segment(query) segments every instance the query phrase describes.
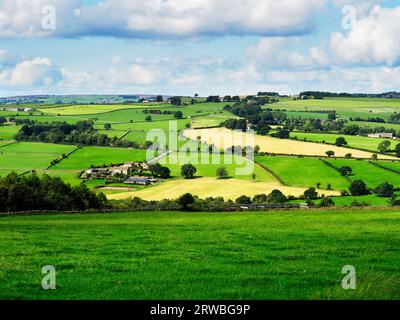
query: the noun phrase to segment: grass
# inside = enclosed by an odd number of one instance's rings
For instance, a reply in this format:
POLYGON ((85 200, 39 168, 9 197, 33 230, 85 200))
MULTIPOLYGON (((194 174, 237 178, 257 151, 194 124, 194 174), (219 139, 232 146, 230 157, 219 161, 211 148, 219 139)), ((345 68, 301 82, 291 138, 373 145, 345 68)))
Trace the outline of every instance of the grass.
POLYGON ((68 158, 63 160, 58 164, 51 169, 58 170, 79 170, 77 171, 88 169, 91 165, 98 166, 105 164, 107 165, 112 163, 116 164, 131 161, 145 161, 146 157, 146 150, 117 148, 89 147, 83 147, 69 156, 68 158))
POLYGON ((197 170, 196 177, 216 177, 216 172, 218 168, 223 167, 227 169, 229 177, 246 180, 253 180, 252 176, 254 172, 257 181, 271 182, 275 180, 269 173, 257 165, 255 165, 252 161, 240 156, 224 155, 217 154, 211 155, 202 153, 191 155, 184 152, 173 153, 163 159, 160 163, 165 165, 171 169, 171 175, 175 177, 181 177, 181 166, 188 163, 193 164, 197 170), (248 171, 246 172, 240 172, 242 171, 248 171))
MULTIPOLYGON (((195 139, 199 136, 202 136, 202 141, 210 144, 213 143, 222 149, 225 149, 232 146, 243 145, 241 146, 250 145, 260 145, 261 151, 276 154, 298 155, 321 156, 326 156, 325 152, 329 150, 334 151, 336 156, 340 157, 344 157, 347 153, 351 153, 356 158, 371 158, 372 154, 373 153, 369 152, 322 144, 284 139, 273 138, 269 136, 252 135, 248 133, 239 133, 234 135, 232 131, 224 128, 215 128, 211 129, 191 130, 184 130, 184 135, 188 138, 195 139)), ((396 159, 395 157, 384 155, 378 155, 379 158, 384 159, 396 159)))
POLYGON ((12 140, 14 139, 14 135, 20 130, 21 126, 11 125, 3 125, 1 126, 0 127, 0 140, 12 140))
POLYGON ((287 185, 303 187, 316 187, 317 183, 321 183, 321 188, 326 189, 330 183, 333 190, 343 190, 348 189, 350 183, 334 169, 328 166, 319 159, 309 158, 274 157, 258 156, 256 158, 256 162, 260 163, 268 168, 278 175, 287 185))
POLYGON ((103 214, 9 217, 0 219, 0 259, 2 266, 0 277, 0 299, 400 299, 400 216, 398 209, 378 210, 348 210, 332 211, 247 213, 184 213, 168 212, 103 214), (41 268, 46 265, 54 265, 57 273, 57 290, 41 290, 41 268), (340 285, 344 275, 340 272, 345 265, 355 266, 357 274, 357 290, 343 290, 340 285))
MULTIPOLYGON (((373 138, 357 136, 353 136, 336 134, 312 133, 296 132, 292 132, 290 137, 296 137, 300 140, 306 139, 313 142, 322 142, 324 141, 331 144, 335 144, 337 137, 344 137, 347 142, 349 147, 358 148, 372 151, 373 152, 378 152, 378 145, 383 141, 387 140, 389 139, 373 138)), ((389 140, 393 147, 399 142, 389 140)))
POLYGON ((33 170, 41 170, 47 168, 54 159, 60 158, 63 153, 66 154, 74 149, 74 146, 39 143, 29 143, 22 142, 18 143, 14 143, 0 148, 0 175, 5 175, 13 171, 20 173, 33 170))
MULTIPOLYGON (((143 188, 137 191, 120 193, 120 194, 107 196, 110 199, 128 199, 132 197, 139 197, 146 200, 152 200, 175 199, 186 193, 190 193, 204 199, 211 197, 222 197, 227 200, 234 200, 243 195, 252 197, 258 194, 268 194, 276 188, 287 195, 299 196, 303 194, 306 188, 300 187, 282 186, 278 181, 263 181, 255 182, 237 178, 220 180, 215 178, 208 178, 206 177, 189 180, 179 179, 171 180, 149 187, 143 188)), ((333 191, 317 190, 321 194, 336 196, 341 194, 337 191, 333 191)))
POLYGON ((116 104, 114 105, 75 105, 50 108, 39 109, 39 111, 46 114, 63 115, 89 115, 101 113, 105 113, 110 112, 115 110, 139 108, 140 109, 148 107, 156 107, 169 106, 165 104, 145 104, 147 105, 141 104, 116 104))
MULTIPOLYGON (((349 160, 342 160, 332 159, 328 161, 330 161, 335 167, 339 168, 345 166, 350 166, 353 170, 353 174, 349 177, 353 180, 362 180, 366 183, 368 187, 373 188, 377 187, 379 184, 387 182, 392 184, 396 187, 400 187, 400 174, 394 173, 377 167, 365 161, 349 160)), ((380 162, 384 165, 387 162, 380 162)))

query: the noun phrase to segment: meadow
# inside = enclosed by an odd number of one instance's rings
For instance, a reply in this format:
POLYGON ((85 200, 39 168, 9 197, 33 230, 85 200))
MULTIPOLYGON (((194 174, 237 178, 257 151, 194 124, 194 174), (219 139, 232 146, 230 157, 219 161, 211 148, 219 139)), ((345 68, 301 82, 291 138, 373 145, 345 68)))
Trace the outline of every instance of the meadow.
POLYGON ((0 299, 242 299, 400 299, 400 275, 398 271, 400 260, 400 218, 398 209, 353 210, 257 212, 233 213, 184 213, 170 212, 24 216, 4 217, 0 219, 0 258, 2 265, 0 276, 0 299), (54 265, 57 273, 57 290, 41 290, 41 268, 46 265, 54 265), (340 270, 346 265, 355 266, 357 274, 357 290, 343 290, 341 286, 343 275, 340 270))
MULTIPOLYGON (((334 159, 327 160, 337 168, 345 166, 349 166, 353 171, 350 177, 353 180, 361 180, 365 182, 368 187, 372 188, 376 187, 382 183, 388 182, 396 187, 400 187, 400 174, 395 173, 375 166, 365 161, 334 159)), ((384 166, 386 162, 382 162, 384 166)), ((389 164, 391 162, 387 162, 389 164)))
POLYGON ((21 126, 11 125, 2 125, 4 126, 0 126, 0 140, 12 140, 14 139, 14 135, 20 130, 21 126))
POLYGON ((341 176, 339 172, 328 166, 320 160, 315 158, 305 158, 285 157, 275 156, 271 157, 265 156, 257 156, 255 160, 262 165, 273 171, 277 175, 279 176, 286 185, 304 187, 316 187, 317 183, 319 183, 321 189, 327 189, 329 183, 332 189, 337 190, 344 190, 348 189, 350 183, 345 178, 341 176))

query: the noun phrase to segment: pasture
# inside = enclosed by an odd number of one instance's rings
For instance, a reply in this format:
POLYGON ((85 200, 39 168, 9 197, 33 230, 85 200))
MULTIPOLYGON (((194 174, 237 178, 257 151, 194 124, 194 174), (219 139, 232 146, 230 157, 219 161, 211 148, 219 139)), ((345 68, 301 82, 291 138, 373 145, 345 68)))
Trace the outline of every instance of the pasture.
POLYGON ((2 125, 4 126, 0 126, 0 140, 13 140, 16 133, 20 130, 21 126, 11 125, 2 125))
MULTIPOLYGON (((262 152, 285 155, 326 156, 326 151, 331 150, 335 152, 335 156, 339 157, 343 157, 350 152, 354 158, 371 158, 372 153, 370 152, 363 151, 317 143, 298 141, 286 139, 280 139, 267 136, 254 135, 247 133, 239 133, 233 134, 233 131, 223 128, 211 128, 213 129, 189 130, 185 130, 182 134, 186 137, 194 140, 199 136, 201 136, 202 142, 210 144, 214 144, 218 147, 225 150, 229 147, 239 145, 244 146, 253 144, 260 146, 262 152)), ((378 158, 383 159, 395 159, 397 158, 387 155, 378 155, 378 158)))
POLYGON ((110 112, 115 110, 128 109, 140 108, 141 110, 144 106, 147 107, 161 107, 166 105, 154 103, 150 104, 132 104, 98 105, 74 105, 57 107, 49 108, 39 109, 39 111, 45 114, 64 115, 87 115, 105 113, 110 112))
POLYGON ((271 170, 281 178, 285 184, 292 186, 305 187, 316 187, 317 183, 319 183, 321 189, 327 189, 329 183, 332 189, 337 190, 343 190, 348 189, 349 183, 345 178, 340 175, 338 171, 326 165, 325 163, 318 159, 312 158, 306 158, 284 157, 275 156, 271 157, 265 156, 257 156, 255 161, 271 170))
POLYGON ((146 150, 122 148, 111 148, 87 146, 88 147, 83 147, 69 156, 68 158, 64 159, 58 164, 52 167, 53 170, 75 170, 79 171, 89 169, 91 165, 98 166, 112 164, 117 164, 126 162, 145 161, 146 159, 146 150))
POLYGON ((0 299, 252 299, 400 299, 400 275, 398 271, 400 260, 400 221, 398 209, 353 209, 353 210, 257 212, 231 213, 185 213, 169 212, 23 216, 4 217, 0 219, 0 258, 2 265, 0 276, 0 299), (46 265, 54 265, 57 273, 57 290, 42 290, 41 285, 41 268, 46 265), (343 290, 341 286, 343 275, 341 271, 344 265, 354 265, 357 271, 357 290, 343 290))
MULTIPOLYGON (((395 173, 375 166, 365 161, 335 159, 331 159, 330 162, 337 168, 345 166, 350 166, 353 170, 352 175, 349 177, 353 180, 363 180, 369 188, 376 188, 379 184, 387 182, 392 184, 396 187, 400 187, 400 174, 395 173)), ((382 162, 383 166, 387 162, 382 162)))

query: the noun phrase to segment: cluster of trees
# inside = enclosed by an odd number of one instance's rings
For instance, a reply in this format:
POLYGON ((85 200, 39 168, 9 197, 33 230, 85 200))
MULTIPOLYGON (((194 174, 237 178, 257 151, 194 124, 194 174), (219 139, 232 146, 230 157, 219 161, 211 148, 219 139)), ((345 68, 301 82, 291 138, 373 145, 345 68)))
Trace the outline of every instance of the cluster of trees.
MULTIPOLYGON (((149 143, 141 144, 132 141, 122 140, 116 137, 111 138, 104 134, 101 134, 95 130, 91 121, 80 121, 75 124, 69 124, 65 122, 40 123, 33 121, 31 121, 21 127, 20 131, 15 136, 16 141, 34 141, 56 143, 67 143, 83 145, 113 146, 120 147, 148 148, 149 143)), ((104 127, 109 130, 111 125, 106 126, 104 127)))
POLYGON ((53 177, 46 175, 40 177, 35 174, 19 176, 15 173, 11 173, 2 179, 0 176, 0 212, 15 212, 39 210, 72 211, 83 211, 92 209, 99 210, 107 207, 107 201, 103 193, 97 194, 89 190, 85 185, 73 186, 65 183, 58 177, 53 177))
POLYGON ((4 116, 0 116, 0 125, 2 125, 7 122, 7 120, 4 116))
POLYGON ((162 166, 158 163, 149 166, 149 170, 153 176, 155 176, 159 177, 163 179, 167 179, 171 177, 171 170, 167 167, 162 166))
POLYGON ((349 120, 352 121, 368 122, 379 123, 385 123, 387 122, 383 119, 378 117, 370 117, 366 119, 359 117, 353 117, 355 118, 350 117, 349 120))

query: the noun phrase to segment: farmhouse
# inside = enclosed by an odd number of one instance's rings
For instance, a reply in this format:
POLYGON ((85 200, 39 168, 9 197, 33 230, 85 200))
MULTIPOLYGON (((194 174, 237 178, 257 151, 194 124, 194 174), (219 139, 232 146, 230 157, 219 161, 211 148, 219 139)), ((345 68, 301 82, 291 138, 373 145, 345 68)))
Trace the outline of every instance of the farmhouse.
POLYGON ((368 137, 375 138, 383 138, 394 139, 393 133, 375 133, 373 134, 368 134, 368 137))
POLYGON ((137 176, 133 176, 124 181, 125 184, 132 184, 147 185, 151 184, 151 183, 153 179, 148 178, 148 177, 137 176))

